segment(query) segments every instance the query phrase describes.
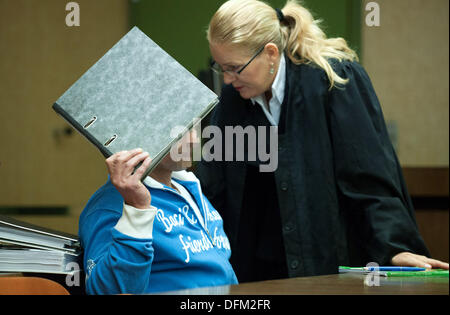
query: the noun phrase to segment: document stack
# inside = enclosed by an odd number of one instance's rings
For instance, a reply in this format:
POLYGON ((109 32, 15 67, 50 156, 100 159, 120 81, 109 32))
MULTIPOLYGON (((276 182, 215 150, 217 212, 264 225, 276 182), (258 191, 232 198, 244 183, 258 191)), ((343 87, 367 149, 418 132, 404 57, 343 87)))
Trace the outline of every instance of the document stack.
POLYGON ((19 221, 9 217, 0 215, 0 272, 37 273, 66 274, 72 274, 79 271, 82 265, 81 258, 81 248, 76 236, 65 233, 55 231, 19 221))

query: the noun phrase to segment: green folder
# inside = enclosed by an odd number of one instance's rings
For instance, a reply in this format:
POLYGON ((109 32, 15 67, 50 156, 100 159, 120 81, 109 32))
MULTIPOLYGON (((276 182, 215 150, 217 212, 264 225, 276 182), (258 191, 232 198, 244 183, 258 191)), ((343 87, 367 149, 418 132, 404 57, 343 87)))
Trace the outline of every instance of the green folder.
POLYGON ((437 269, 432 269, 434 270, 422 271, 409 272, 399 271, 395 271, 387 272, 386 271, 385 276, 390 277, 449 277, 449 270, 437 269))

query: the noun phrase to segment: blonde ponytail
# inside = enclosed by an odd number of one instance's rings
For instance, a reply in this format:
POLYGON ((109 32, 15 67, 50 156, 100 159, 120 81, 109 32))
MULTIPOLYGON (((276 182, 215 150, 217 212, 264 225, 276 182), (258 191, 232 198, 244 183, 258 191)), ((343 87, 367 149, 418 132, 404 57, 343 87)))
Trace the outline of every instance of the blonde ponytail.
POLYGON ((255 51, 263 45, 271 42, 277 45, 280 51, 284 51, 291 61, 296 64, 314 63, 325 71, 330 82, 330 89, 339 84, 346 84, 349 80, 339 77, 329 63, 329 59, 336 59, 340 61, 347 60, 351 61, 358 60, 356 53, 348 47, 347 42, 342 38, 327 38, 320 26, 320 20, 315 20, 311 13, 297 0, 288 0, 282 11, 284 19, 281 23, 278 19, 277 12, 264 2, 257 0, 229 0, 222 5, 213 17, 208 28, 207 36, 209 43, 226 43, 251 51, 255 51))
POLYGON ((345 60, 353 61, 358 59, 356 53, 348 47, 347 42, 342 38, 332 38, 328 39, 323 31, 320 27, 320 20, 314 20, 313 15, 296 0, 289 0, 282 10, 287 26, 282 26, 283 35, 287 38, 287 44, 285 50, 289 58, 296 64, 313 62, 325 71, 329 79, 331 88, 337 84, 346 84, 348 80, 339 77, 332 68, 328 60, 332 58, 336 59, 340 61, 345 60))

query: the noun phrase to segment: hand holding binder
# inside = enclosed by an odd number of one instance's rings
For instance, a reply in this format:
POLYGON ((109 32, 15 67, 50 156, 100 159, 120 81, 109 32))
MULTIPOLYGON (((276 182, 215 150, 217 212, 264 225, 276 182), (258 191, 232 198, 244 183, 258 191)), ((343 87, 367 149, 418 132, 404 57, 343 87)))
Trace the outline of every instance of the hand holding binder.
POLYGON ((109 157, 106 161, 107 167, 110 174, 111 181, 122 196, 126 204, 138 209, 147 209, 150 207, 151 199, 150 193, 141 181, 143 175, 151 163, 151 159, 148 152, 144 152, 142 149, 136 149, 131 151, 121 151, 109 157), (136 167, 140 164, 140 167, 136 167))

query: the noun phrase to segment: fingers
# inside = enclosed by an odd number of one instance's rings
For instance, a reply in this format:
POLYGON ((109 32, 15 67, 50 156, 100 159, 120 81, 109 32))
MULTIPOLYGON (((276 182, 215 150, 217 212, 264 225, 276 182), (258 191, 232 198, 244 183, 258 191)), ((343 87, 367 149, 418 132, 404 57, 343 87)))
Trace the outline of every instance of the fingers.
POLYGON ((425 258, 425 256, 421 256, 405 252, 397 255, 392 259, 392 263, 397 266, 419 267, 424 268, 430 268, 432 267, 424 262, 423 263, 423 258, 425 258))
POLYGON ((119 167, 122 169, 127 171, 134 168, 140 162, 148 156, 148 153, 139 148, 140 149, 136 149, 129 151, 124 151, 118 152, 111 156, 106 160, 107 165, 111 167, 119 167))
POLYGON ((426 257, 422 257, 418 256, 419 257, 411 256, 410 256, 406 262, 407 266, 415 267, 419 267, 423 268, 430 269, 433 267, 425 261, 426 257))
MULTIPOLYGON (((131 156, 129 160, 125 162, 125 166, 124 171, 128 172, 129 175, 131 175, 139 163, 143 162, 145 159, 149 158, 149 153, 147 152, 142 152, 132 156, 134 155, 131 156)), ((144 168, 140 167, 139 166, 138 170, 142 170, 144 168)))
POLYGON ((144 174, 150 165, 150 164, 152 160, 148 154, 147 152, 147 155, 142 163, 142 165, 138 167, 138 168, 132 176, 141 179, 144 174))
POLYGON ((108 164, 109 163, 115 163, 122 164, 128 162, 129 160, 137 155, 142 153, 144 151, 143 150, 139 148, 137 149, 136 149, 128 151, 122 151, 118 152, 111 156, 106 160, 108 164))
POLYGON ((432 266, 432 268, 437 269, 444 269, 448 270, 449 268, 449 264, 441 261, 429 258, 426 258, 428 264, 432 266))
POLYGON ((144 209, 148 208, 151 202, 151 195, 148 189, 142 184, 141 179, 143 175, 150 165, 151 159, 148 152, 144 152, 141 148, 129 151, 122 151, 117 153, 105 160, 110 174, 110 179, 112 183, 123 197, 124 203, 139 209, 144 209), (136 168, 141 162, 143 164, 136 169, 136 168))
MULTIPOLYGON (((133 172, 134 172, 139 163, 143 163, 147 159, 149 159, 149 153, 145 152, 141 149, 134 149, 134 150, 118 152, 106 159, 106 162, 111 178, 114 182, 120 182, 127 179, 129 177, 133 176, 133 172)), ((151 160, 147 161, 144 167, 139 167, 136 171, 137 176, 142 176, 146 170, 149 166, 151 160)))
POLYGON ((426 257, 427 256, 418 255, 406 252, 402 252, 404 253, 397 254, 392 260, 393 265, 402 266, 419 267, 429 269, 449 269, 448 263, 426 257))

